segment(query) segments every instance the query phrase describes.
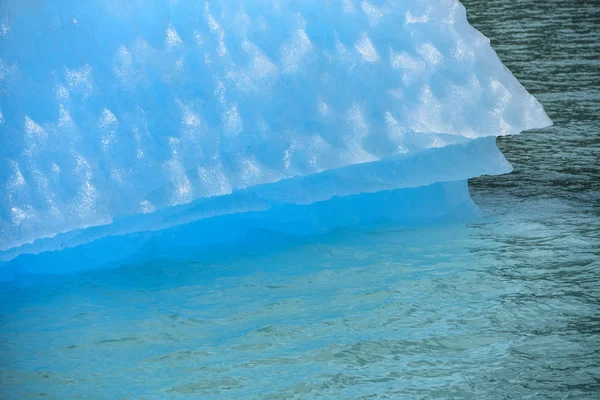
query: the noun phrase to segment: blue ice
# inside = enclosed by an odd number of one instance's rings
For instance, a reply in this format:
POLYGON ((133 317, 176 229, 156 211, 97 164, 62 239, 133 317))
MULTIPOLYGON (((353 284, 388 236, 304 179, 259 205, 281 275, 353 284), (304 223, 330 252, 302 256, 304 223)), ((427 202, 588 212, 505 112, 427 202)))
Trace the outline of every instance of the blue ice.
POLYGON ((456 0, 289 1, 195 0, 59 0, 52 2, 5 0, 0 8, 0 278, 9 280, 21 274, 58 273, 162 256, 181 257, 211 253, 217 244, 267 242, 277 235, 313 235, 342 225, 389 220, 415 224, 475 212, 466 181, 473 176, 507 173, 512 169, 495 145, 495 137, 548 126, 551 122, 541 106, 503 65, 485 37, 468 24, 464 7, 456 0))

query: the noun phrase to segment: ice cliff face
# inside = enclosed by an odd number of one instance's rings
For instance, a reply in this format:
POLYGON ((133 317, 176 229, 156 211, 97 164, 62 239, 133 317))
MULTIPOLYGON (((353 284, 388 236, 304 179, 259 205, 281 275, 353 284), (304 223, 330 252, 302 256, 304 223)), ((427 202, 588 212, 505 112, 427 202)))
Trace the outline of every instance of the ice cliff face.
MULTIPOLYGON (((0 8, 0 250, 9 250, 32 241, 81 228, 110 224, 116 217, 152 213, 196 201, 206 205, 195 217, 268 209, 274 204, 308 204, 361 193, 416 187, 459 180, 482 174, 506 173, 510 168, 491 140, 477 138, 514 134, 551 123, 540 104, 525 90, 499 60, 486 38, 468 24, 463 6, 457 0, 375 0, 271 1, 211 0, 56 0, 5 0, 0 8), (267 202, 257 209, 248 199, 221 213, 221 202, 229 202, 241 192, 267 202)), ((144 229, 158 229, 164 225, 144 222, 144 229)))

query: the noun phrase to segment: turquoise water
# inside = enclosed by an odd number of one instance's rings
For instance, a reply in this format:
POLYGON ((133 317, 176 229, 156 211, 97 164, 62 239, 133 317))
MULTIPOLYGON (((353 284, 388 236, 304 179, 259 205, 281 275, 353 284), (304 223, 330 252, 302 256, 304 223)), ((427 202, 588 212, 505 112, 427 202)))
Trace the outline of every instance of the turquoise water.
POLYGON ((600 7, 593 2, 465 1, 471 23, 490 38, 500 57, 524 85, 542 102, 556 126, 497 141, 516 171, 510 175, 472 180, 471 195, 488 215, 470 223, 414 228, 387 225, 346 229, 263 256, 238 256, 228 260, 131 266, 117 270, 91 271, 0 292, 0 397, 10 399, 38 398, 139 399, 189 398, 216 399, 251 398, 269 399, 474 398, 594 399, 600 391, 600 133, 599 122, 600 7))

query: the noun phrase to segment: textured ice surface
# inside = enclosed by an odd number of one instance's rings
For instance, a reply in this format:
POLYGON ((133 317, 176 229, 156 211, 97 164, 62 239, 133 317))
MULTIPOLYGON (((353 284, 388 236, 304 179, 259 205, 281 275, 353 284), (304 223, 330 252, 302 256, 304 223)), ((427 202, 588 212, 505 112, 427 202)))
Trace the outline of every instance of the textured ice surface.
MULTIPOLYGON (((0 245, 4 261, 18 254, 71 246, 109 235, 161 229, 203 218, 272 209, 276 204, 307 205, 339 197, 407 189, 510 171, 510 167, 495 147, 493 138, 551 124, 541 106, 502 65, 486 38, 468 24, 463 6, 455 0, 327 1, 65 0, 6 0, 0 4, 0 245), (82 233, 81 228, 105 225, 82 233)), ((421 198, 401 208, 387 210, 397 218, 431 199, 421 198)), ((336 226, 323 215, 317 225, 336 226)), ((282 232, 295 230, 280 220, 282 232)))

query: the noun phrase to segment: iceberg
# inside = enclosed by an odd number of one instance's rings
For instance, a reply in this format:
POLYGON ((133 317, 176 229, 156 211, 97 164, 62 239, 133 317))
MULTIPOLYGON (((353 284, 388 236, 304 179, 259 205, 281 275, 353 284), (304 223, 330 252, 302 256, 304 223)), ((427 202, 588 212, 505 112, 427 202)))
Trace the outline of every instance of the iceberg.
POLYGON ((317 234, 344 225, 385 220, 420 223, 476 212, 468 192, 467 179, 484 174, 505 174, 512 169, 495 145, 495 137, 546 127, 552 123, 540 105, 501 63, 486 37, 469 25, 464 7, 457 0, 328 0, 324 1, 234 0, 58 0, 51 4, 18 0, 7 0, 0 4, 0 277, 8 281, 22 274, 60 273, 161 257, 187 257, 214 252, 216 247, 230 243, 272 242, 275 237, 317 234))

